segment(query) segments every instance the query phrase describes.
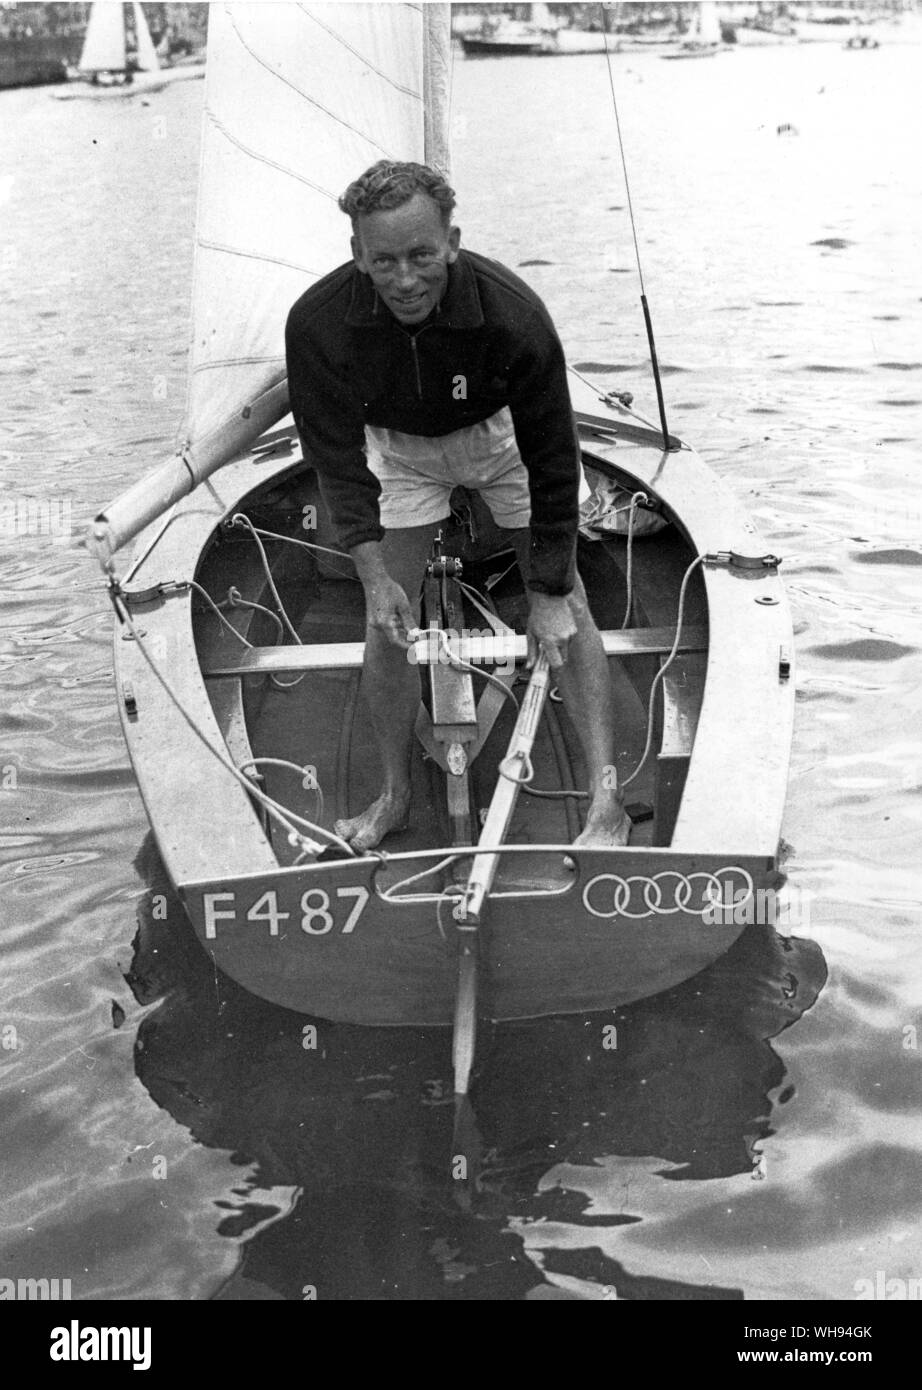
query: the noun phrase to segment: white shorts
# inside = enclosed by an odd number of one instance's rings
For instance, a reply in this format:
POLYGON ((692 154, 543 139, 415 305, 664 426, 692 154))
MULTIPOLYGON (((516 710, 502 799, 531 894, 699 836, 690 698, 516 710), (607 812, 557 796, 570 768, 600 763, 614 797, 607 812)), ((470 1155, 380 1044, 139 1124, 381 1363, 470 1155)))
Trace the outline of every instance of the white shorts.
POLYGON ((450 496, 454 487, 462 485, 480 493, 499 527, 513 529, 528 527, 530 519, 530 501, 527 471, 518 452, 510 410, 507 406, 486 420, 443 436, 430 437, 365 426, 367 464, 381 484, 380 511, 381 525, 387 530, 426 525, 446 519, 450 513, 450 496))

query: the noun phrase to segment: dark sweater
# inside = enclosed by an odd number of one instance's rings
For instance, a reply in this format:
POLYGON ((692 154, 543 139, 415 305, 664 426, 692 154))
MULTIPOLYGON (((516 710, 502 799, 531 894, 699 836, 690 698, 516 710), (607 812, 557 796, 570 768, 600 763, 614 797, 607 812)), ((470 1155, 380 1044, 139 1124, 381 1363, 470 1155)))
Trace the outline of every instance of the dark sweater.
POLYGON ((285 330, 291 406, 307 460, 316 468, 334 526, 345 548, 383 538, 378 505, 380 486, 365 458, 364 424, 420 436, 441 436, 484 420, 505 406, 510 407, 518 448, 528 474, 531 506, 531 589, 550 594, 566 594, 572 589, 578 512, 579 448, 569 397, 563 350, 545 305, 531 289, 502 265, 464 250, 450 268, 446 295, 426 321, 411 330, 402 326, 380 300, 369 277, 350 263, 339 267, 310 288, 292 307, 285 330))

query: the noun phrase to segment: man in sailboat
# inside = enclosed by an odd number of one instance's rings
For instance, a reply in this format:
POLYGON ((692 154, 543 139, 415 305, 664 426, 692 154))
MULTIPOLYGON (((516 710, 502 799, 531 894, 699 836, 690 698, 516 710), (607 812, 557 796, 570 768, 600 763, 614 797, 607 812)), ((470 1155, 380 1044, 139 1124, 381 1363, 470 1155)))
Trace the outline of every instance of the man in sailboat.
POLYGON ((581 741, 590 781, 587 821, 577 845, 627 844, 631 827, 614 774, 614 724, 607 661, 575 564, 581 458, 568 393, 564 353, 544 304, 528 286, 500 264, 460 248, 460 230, 451 223, 455 194, 438 172, 423 165, 380 161, 351 183, 338 203, 352 221, 352 260, 316 283, 294 305, 285 328, 290 400, 307 459, 315 466, 333 524, 364 585, 367 615, 364 687, 384 768, 384 790, 370 806, 335 829, 358 850, 370 849, 407 821, 410 799, 410 763, 419 697, 418 670, 407 661, 408 633, 419 625, 415 602, 434 537, 450 515, 449 496, 458 483, 478 491, 513 548, 529 592, 529 657, 543 648, 581 741))

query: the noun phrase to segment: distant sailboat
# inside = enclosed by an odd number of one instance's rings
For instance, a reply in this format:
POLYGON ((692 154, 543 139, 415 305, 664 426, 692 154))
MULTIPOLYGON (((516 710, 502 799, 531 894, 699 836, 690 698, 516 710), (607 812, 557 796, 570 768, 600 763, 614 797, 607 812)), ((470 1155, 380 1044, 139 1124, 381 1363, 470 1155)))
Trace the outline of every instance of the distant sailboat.
POLYGON ((97 0, 91 7, 81 55, 77 68, 68 70, 72 79, 65 90, 53 93, 56 99, 129 97, 158 90, 172 83, 204 76, 204 63, 161 67, 141 4, 114 3, 97 0), (128 9, 134 22, 129 24, 128 9))
POLYGON ((129 75, 136 70, 148 72, 159 72, 160 66, 141 4, 136 0, 130 5, 134 21, 135 51, 129 56, 125 10, 130 7, 120 3, 101 3, 97 1, 91 8, 84 44, 78 66, 80 74, 96 77, 100 74, 129 75))
POLYGON ((696 12, 689 35, 675 52, 661 54, 663 58, 670 59, 712 56, 722 48, 720 24, 717 9, 716 0, 702 0, 695 7, 696 12))

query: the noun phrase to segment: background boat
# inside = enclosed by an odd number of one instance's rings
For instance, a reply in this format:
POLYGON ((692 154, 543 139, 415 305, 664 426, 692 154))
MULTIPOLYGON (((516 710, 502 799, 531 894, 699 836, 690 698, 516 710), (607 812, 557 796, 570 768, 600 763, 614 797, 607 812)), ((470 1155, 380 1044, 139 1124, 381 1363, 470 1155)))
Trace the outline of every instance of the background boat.
POLYGON ((154 45, 142 5, 136 0, 129 4, 113 3, 109 0, 97 0, 91 7, 82 47, 76 67, 69 72, 70 88, 52 94, 59 100, 69 100, 83 96, 104 97, 133 96, 156 91, 175 82, 204 77, 204 63, 185 62, 172 66, 161 63, 154 45))
POLYGON ((674 51, 661 54, 662 58, 671 59, 698 58, 712 56, 719 52, 722 46, 721 28, 718 16, 716 0, 702 0, 693 7, 692 20, 688 35, 674 51))

